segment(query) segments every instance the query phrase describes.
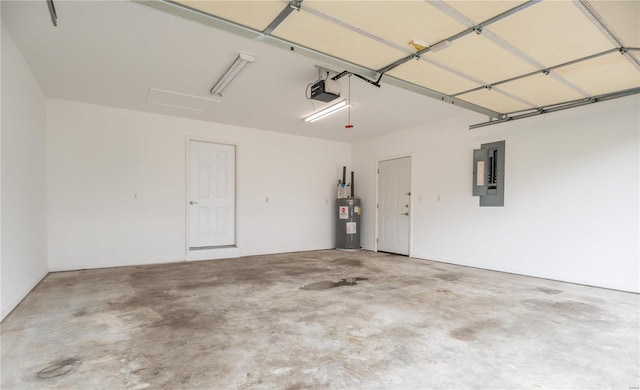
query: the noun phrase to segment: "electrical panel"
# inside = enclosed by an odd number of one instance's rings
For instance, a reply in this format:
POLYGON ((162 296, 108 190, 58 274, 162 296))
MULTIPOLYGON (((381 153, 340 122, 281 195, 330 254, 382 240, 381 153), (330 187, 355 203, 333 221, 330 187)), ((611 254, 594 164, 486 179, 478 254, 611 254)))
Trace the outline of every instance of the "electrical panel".
POLYGON ((505 162, 505 140, 491 143, 482 144, 480 149, 474 150, 473 155, 473 195, 480 197, 480 207, 504 207, 505 162))

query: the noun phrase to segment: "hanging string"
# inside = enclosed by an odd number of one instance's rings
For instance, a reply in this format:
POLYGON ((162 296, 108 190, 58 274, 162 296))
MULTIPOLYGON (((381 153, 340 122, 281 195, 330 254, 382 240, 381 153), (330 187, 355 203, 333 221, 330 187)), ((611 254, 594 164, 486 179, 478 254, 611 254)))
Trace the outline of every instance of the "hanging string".
POLYGON ((348 83, 348 124, 344 126, 346 127, 344 128, 350 129, 354 127, 351 123, 350 117, 351 105, 351 97, 350 99, 351 88, 350 84, 351 76, 353 75, 349 74, 348 83))

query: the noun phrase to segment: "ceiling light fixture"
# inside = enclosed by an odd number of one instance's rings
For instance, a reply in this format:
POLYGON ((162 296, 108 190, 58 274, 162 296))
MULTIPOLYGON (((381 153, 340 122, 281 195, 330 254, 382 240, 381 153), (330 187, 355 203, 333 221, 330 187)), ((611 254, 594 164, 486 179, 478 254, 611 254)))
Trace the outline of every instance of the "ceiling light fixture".
POLYGON ((333 114, 343 109, 348 107, 350 105, 346 99, 335 104, 325 108, 309 116, 304 119, 305 122, 310 123, 314 122, 329 115, 333 114))
POLYGON ((249 54, 241 52, 235 60, 215 84, 211 90, 210 89, 210 94, 213 95, 222 96, 222 92, 228 85, 241 71, 248 63, 255 63, 255 57, 249 54))

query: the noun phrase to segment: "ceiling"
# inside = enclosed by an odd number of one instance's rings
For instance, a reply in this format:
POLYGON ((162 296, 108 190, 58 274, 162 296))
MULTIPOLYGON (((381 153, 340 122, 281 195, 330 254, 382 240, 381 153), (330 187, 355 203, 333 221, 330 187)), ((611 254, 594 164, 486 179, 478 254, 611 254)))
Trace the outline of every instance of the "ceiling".
POLYGON ((352 72, 361 71, 374 76, 374 80, 390 81, 434 97, 504 120, 526 112, 537 113, 582 101, 587 102, 640 92, 640 1, 540 1, 462 1, 458 0, 362 1, 299 0, 285 1, 235 1, 161 0, 144 4, 205 22, 247 36, 253 32, 257 39, 298 46, 310 54, 321 54, 347 64, 352 72))
POLYGON ((640 1, 328 1, 306 0, 299 3, 274 0, 250 1, 151 1, 132 2, 118 1, 55 1, 59 26, 53 27, 45 2, 2 1, 2 19, 17 42, 47 96, 348 142, 461 115, 472 124, 534 114, 563 107, 565 102, 587 102, 640 88, 640 1), (350 79, 353 129, 345 129, 346 111, 307 125, 302 118, 329 104, 306 99, 307 86, 320 77, 316 64, 337 72, 345 70, 370 80, 371 84, 354 77, 341 77, 342 95, 347 96, 350 79), (256 57, 225 90, 220 100, 210 95, 208 91, 241 51, 256 57), (413 40, 422 45, 415 48, 408 43, 413 40))

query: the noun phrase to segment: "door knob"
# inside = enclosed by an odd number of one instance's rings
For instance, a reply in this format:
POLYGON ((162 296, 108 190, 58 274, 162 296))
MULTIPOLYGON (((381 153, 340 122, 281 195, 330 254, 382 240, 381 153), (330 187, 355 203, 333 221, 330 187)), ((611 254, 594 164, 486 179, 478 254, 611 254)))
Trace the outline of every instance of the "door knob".
POLYGON ((410 214, 407 212, 405 213, 400 214, 403 215, 407 216, 410 214))
POLYGON ((189 204, 191 205, 198 204, 198 202, 196 201, 190 201, 189 204))

